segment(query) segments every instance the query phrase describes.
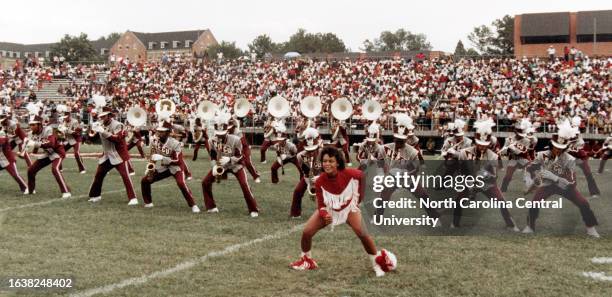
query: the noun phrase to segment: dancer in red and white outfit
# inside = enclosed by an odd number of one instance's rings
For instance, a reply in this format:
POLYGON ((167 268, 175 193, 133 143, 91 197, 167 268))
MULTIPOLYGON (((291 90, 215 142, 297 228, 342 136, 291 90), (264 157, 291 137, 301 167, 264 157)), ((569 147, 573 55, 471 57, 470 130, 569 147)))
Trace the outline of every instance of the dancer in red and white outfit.
POLYGON ((376 276, 382 276, 387 272, 396 269, 397 261, 395 255, 385 249, 377 250, 372 237, 367 234, 362 222, 362 217, 359 206, 364 197, 365 181, 365 176, 360 170, 345 168, 345 162, 339 150, 333 147, 324 147, 321 153, 321 160, 324 172, 317 178, 315 183, 317 202, 317 209, 307 222, 302 235, 301 242, 302 253, 300 259, 290 264, 290 267, 296 270, 313 270, 319 266, 311 256, 312 237, 320 230, 331 224, 332 227, 346 223, 350 226, 361 241, 364 248, 370 257, 376 276))
POLYGON ((38 158, 28 169, 28 188, 29 194, 35 194, 36 180, 36 174, 45 167, 51 164, 52 172, 59 186, 62 193, 62 198, 67 198, 71 197, 70 190, 59 168, 65 155, 64 147, 57 139, 53 129, 51 126, 47 126, 43 129, 42 124, 43 118, 37 115, 30 120, 30 130, 26 146, 30 149, 31 148, 37 149, 38 148, 42 149, 42 154, 38 158))
POLYGON ((16 166, 15 157, 14 153, 12 150, 9 139, 3 130, 0 130, 0 170, 6 170, 13 178, 17 183, 21 191, 25 194, 27 191, 27 185, 24 179, 20 176, 16 166))
POLYGON ((127 192, 128 200, 128 206, 137 205, 138 203, 128 168, 129 156, 125 139, 125 131, 121 123, 113 119, 110 107, 103 107, 102 111, 98 115, 98 123, 97 121, 91 129, 99 134, 103 149, 103 154, 98 161, 98 165, 94 179, 89 192, 90 202, 97 202, 101 200, 101 192, 104 179, 107 173, 113 168, 117 170, 120 174, 127 192))
POLYGON ((156 129, 157 135, 151 139, 151 153, 149 160, 155 163, 155 167, 151 170, 147 169, 145 176, 141 179, 141 187, 144 203, 147 208, 153 207, 151 191, 151 184, 169 177, 173 176, 186 201, 193 213, 199 213, 200 211, 194 200, 193 195, 191 191, 186 184, 185 179, 185 175, 180 166, 179 158, 182 148, 182 144, 177 140, 169 136, 172 126, 168 121, 162 121, 156 129))

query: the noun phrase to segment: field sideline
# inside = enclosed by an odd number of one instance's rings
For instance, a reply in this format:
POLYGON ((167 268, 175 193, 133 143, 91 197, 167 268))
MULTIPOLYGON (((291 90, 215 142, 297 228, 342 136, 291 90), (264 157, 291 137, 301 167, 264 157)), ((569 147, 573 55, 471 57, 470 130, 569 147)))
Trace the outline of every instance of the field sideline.
MULTIPOLYGON (((137 207, 127 207, 127 197, 118 173, 111 171, 104 182, 102 202, 94 204, 87 202, 87 192, 95 171, 96 159, 85 159, 87 174, 79 175, 74 159, 64 160, 64 176, 72 190, 73 198, 63 200, 49 167, 44 169, 37 176, 37 196, 23 196, 15 183, 6 172, 0 171, 0 277, 75 277, 75 289, 66 291, 0 291, 0 296, 78 295, 83 296, 131 296, 519 296, 612 296, 612 282, 587 278, 581 273, 591 271, 612 274, 612 265, 591 262, 593 257, 612 257, 612 235, 601 231, 602 239, 590 239, 584 234, 582 222, 578 220, 575 236, 557 236, 548 234, 481 236, 375 236, 376 245, 392 250, 399 258, 398 271, 376 279, 361 245, 347 226, 321 232, 314 238, 313 255, 321 269, 310 272, 294 272, 287 265, 298 258, 301 226, 314 209, 313 202, 306 196, 303 201, 303 220, 289 220, 288 215, 292 192, 298 177, 295 167, 288 164, 278 186, 270 183, 272 153, 268 154, 268 165, 258 163, 258 151, 254 150, 253 162, 262 174, 262 184, 256 184, 249 178, 249 182, 261 210, 259 218, 250 219, 239 186, 233 177, 212 187, 220 213, 210 214, 204 212, 201 179, 210 167, 207 153, 201 150, 198 162, 187 161, 195 178, 188 183, 203 213, 192 214, 172 178, 152 185, 154 209, 143 209, 139 183, 146 163, 135 161, 136 175, 132 177, 140 203, 137 207)), ((594 175, 604 195, 590 202, 603 227, 612 223, 612 185, 601 176, 594 175)), ((544 211, 538 223, 543 229, 554 228, 555 216, 544 211)), ((525 223, 523 213, 512 213, 521 229, 525 223)), ((493 224, 501 224, 499 214, 495 212, 490 215, 493 224)), ((18 160, 17 166, 25 179, 25 162, 18 160)), ((585 177, 579 172, 579 183, 584 191, 585 177)), ((570 205, 567 212, 577 215, 578 210, 570 205)), ((85 145, 83 151, 100 150, 85 145)))

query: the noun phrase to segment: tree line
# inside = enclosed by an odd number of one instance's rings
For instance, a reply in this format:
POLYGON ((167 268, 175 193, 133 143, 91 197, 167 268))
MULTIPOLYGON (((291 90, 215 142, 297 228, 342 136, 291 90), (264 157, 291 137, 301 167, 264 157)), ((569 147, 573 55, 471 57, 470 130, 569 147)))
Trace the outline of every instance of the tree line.
MULTIPOLYGON (((260 59, 267 55, 283 54, 287 52, 310 53, 333 53, 350 51, 341 38, 334 33, 314 33, 308 32, 304 29, 299 29, 285 42, 274 42, 268 34, 257 35, 248 45, 246 50, 239 48, 234 41, 223 41, 207 49, 206 55, 213 59, 217 57, 217 53, 221 52, 225 58, 233 59, 253 53, 260 59)), ((514 17, 507 15, 495 20, 489 25, 481 25, 476 27, 466 36, 473 47, 466 48, 462 40, 458 41, 454 52, 455 56, 463 57, 512 55, 514 50, 513 43, 514 17)), ((426 35, 421 33, 415 33, 401 28, 394 31, 382 31, 378 37, 364 41, 360 50, 367 52, 409 51, 429 51, 433 48, 426 35)), ((89 61, 102 61, 107 58, 97 53, 88 37, 84 32, 77 36, 66 35, 51 48, 51 55, 64 56, 68 62, 89 61)), ((98 41, 107 41, 113 43, 120 38, 121 33, 114 32, 108 35, 100 37, 98 41)))

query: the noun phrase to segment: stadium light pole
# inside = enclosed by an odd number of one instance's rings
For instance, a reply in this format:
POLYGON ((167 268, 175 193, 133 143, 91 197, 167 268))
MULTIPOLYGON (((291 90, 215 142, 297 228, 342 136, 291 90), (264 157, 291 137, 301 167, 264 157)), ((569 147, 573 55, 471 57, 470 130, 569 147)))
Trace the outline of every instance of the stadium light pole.
POLYGON ((596 17, 594 17, 594 25, 593 42, 593 56, 596 56, 596 52, 597 44, 596 36, 597 24, 596 17))

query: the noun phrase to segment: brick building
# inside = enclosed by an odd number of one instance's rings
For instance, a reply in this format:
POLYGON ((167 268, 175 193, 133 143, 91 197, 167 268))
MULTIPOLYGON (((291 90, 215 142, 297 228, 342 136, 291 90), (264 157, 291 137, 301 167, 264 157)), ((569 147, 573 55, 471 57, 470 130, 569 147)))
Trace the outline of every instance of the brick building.
POLYGON ((186 57, 201 57, 209 46, 218 44, 211 31, 206 30, 181 31, 157 33, 146 33, 127 31, 117 40, 110 50, 110 54, 118 58, 128 58, 132 61, 140 61, 160 59, 164 53, 171 55, 179 53, 186 57))
POLYGON ((516 15, 514 21, 514 53, 516 57, 546 56, 548 47, 552 45, 556 50, 557 56, 563 56, 563 51, 565 46, 576 48, 589 56, 612 56, 612 10, 599 11, 562 12, 550 13, 539 13, 516 15))
MULTIPOLYGON (((0 42, 0 56, 9 59, 23 59, 28 57, 37 58, 44 58, 45 61, 50 61, 51 47, 56 43, 32 44, 22 44, 14 43, 0 42)), ((92 41, 91 44, 98 54, 103 55, 108 55, 111 45, 109 41, 104 40, 100 41, 92 41)))

